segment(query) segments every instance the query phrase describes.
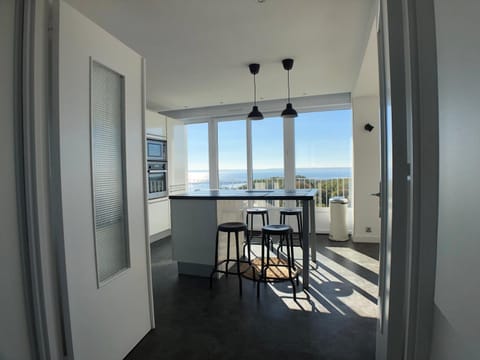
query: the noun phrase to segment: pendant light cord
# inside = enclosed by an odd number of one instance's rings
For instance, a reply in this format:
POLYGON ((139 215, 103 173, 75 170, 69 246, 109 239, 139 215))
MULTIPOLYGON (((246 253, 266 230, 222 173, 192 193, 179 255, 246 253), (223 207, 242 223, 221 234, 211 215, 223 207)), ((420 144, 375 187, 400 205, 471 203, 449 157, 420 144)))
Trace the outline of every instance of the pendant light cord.
POLYGON ((287 72, 287 80, 288 96, 288 103, 290 103, 290 89, 289 74, 289 69, 287 72))
POLYGON ((256 106, 256 75, 255 73, 253 78, 254 82, 254 106, 256 106))

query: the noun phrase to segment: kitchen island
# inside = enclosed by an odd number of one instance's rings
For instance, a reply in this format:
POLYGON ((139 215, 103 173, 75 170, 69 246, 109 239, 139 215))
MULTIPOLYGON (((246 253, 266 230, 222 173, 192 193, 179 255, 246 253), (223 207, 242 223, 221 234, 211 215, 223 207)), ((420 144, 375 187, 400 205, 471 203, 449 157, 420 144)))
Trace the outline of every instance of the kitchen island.
MULTIPOLYGON (((309 282, 310 248, 312 261, 316 263, 316 248, 314 239, 315 225, 315 201, 316 189, 296 190, 214 190, 189 192, 170 196, 171 214, 171 226, 173 250, 173 258, 177 261, 179 274, 184 274, 198 276, 209 276, 213 266, 215 250, 215 238, 219 215, 223 212, 219 203, 226 200, 253 201, 263 200, 268 202, 272 200, 301 201, 303 213, 303 229, 310 229, 310 231, 303 231, 303 267, 302 271, 304 288, 308 288, 309 282)), ((275 219, 271 223, 276 223, 275 219)))

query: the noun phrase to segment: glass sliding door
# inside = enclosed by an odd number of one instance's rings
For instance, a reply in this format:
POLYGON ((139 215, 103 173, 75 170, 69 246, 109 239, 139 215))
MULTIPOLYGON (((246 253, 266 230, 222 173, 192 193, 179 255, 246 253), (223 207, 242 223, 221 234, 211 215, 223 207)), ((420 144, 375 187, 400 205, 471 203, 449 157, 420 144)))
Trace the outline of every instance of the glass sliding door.
POLYGON ((246 125, 246 120, 239 120, 235 121, 223 121, 218 123, 218 151, 219 185, 219 189, 247 189, 247 154, 246 125))
POLYGON ((253 174, 251 188, 258 190, 285 189, 285 151, 284 146, 295 146, 290 151, 294 152, 295 166, 291 164, 289 183, 299 189, 318 188, 317 207, 328 207, 328 199, 333 196, 343 196, 351 201, 352 187, 352 111, 348 109, 305 113, 300 113, 298 117, 289 121, 293 122, 292 127, 284 127, 284 120, 280 117, 272 117, 257 121, 236 120, 228 121, 219 121, 215 124, 217 128, 216 136, 218 140, 218 146, 211 146, 209 155, 208 122, 187 125, 188 161, 188 174, 189 190, 208 189, 212 182, 209 178, 209 159, 218 159, 219 189, 248 189, 248 174, 253 174), (284 142, 284 132, 289 130, 293 133, 285 133, 286 137, 292 137, 293 141, 284 142), (246 159, 251 149, 251 163, 246 159))
POLYGON ((187 176, 188 180, 188 191, 204 190, 208 190, 210 187, 209 170, 209 154, 208 123, 199 123, 197 124, 190 124, 186 126, 187 140, 187 149, 188 163, 187 161, 188 172, 187 176))
POLYGON ((316 207, 328 207, 328 199, 333 196, 342 196, 351 200, 352 158, 352 110, 335 110, 300 114, 295 120, 295 143, 296 165, 296 189, 318 188, 316 207))
POLYGON ((258 121, 252 121, 252 150, 253 184, 253 189, 284 189, 284 160, 283 137, 283 119, 279 117, 273 117, 258 121))

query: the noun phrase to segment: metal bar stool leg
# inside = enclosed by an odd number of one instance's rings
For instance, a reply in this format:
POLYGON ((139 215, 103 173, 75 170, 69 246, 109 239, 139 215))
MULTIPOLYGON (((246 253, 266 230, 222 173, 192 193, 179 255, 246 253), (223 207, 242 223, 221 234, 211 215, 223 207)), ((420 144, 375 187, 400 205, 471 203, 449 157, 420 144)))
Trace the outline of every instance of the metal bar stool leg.
POLYGON ((239 282, 239 286, 240 296, 242 296, 242 277, 240 267, 240 260, 239 241, 239 235, 237 230, 235 233, 236 248, 237 264, 237 271, 239 282))
MULTIPOLYGON (((247 246, 248 256, 247 256, 249 264, 251 264, 251 246, 250 239, 248 233, 248 227, 247 230, 244 231, 244 236, 246 240, 247 246)), ((245 248, 245 246, 243 249, 243 253, 245 248)))
POLYGON ((291 270, 292 272, 293 251, 293 232, 291 229, 287 235, 286 234, 287 250, 287 255, 288 273, 291 284, 292 284, 293 294, 294 301, 296 301, 296 288, 295 284, 293 280, 291 270))
POLYGON ((225 264, 225 277, 228 277, 228 274, 229 270, 228 266, 230 259, 230 232, 228 232, 227 235, 227 258, 225 264))
POLYGON ((259 280, 257 283, 257 299, 259 299, 260 295, 260 283, 264 278, 264 260, 265 250, 264 252, 265 239, 267 235, 262 231, 261 251, 261 264, 260 269, 259 280))
POLYGON ((297 220, 298 232, 300 247, 303 248, 303 239, 302 241, 303 235, 302 217, 302 214, 300 213, 298 214, 297 215, 297 220))
POLYGON ((249 213, 247 213, 246 216, 246 223, 247 227, 245 239, 246 239, 245 243, 243 245, 243 254, 245 257, 245 249, 247 246, 248 250, 248 257, 250 261, 250 238, 251 232, 249 229, 249 213))
MULTIPOLYGON (((279 259, 280 255, 280 251, 283 247, 283 237, 281 236, 280 235, 279 242, 277 249, 277 256, 279 259)), ((286 218, 285 219, 285 214, 280 213, 280 224, 285 224, 286 218)))

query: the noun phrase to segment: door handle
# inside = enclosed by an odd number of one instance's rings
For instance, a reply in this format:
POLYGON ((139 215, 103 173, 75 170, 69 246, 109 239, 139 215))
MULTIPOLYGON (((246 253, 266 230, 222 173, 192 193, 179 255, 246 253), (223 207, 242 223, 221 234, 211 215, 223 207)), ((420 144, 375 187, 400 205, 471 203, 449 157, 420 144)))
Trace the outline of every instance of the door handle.
POLYGON ((370 193, 371 197, 372 196, 378 197, 379 207, 379 218, 381 218, 382 212, 381 194, 381 192, 378 192, 376 193, 370 193))

